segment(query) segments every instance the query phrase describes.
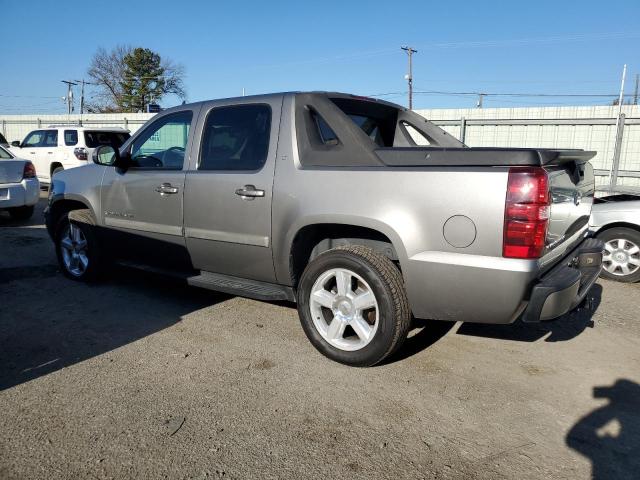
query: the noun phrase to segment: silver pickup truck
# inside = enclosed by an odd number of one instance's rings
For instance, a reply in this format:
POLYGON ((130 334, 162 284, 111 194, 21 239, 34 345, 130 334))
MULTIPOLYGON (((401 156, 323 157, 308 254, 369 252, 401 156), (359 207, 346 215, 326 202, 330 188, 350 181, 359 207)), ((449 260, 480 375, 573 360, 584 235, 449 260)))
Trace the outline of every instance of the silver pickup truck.
POLYGON ((94 150, 93 164, 57 174, 53 178, 46 218, 63 273, 74 280, 95 280, 111 261, 182 277, 191 285, 264 300, 296 301, 304 333, 321 353, 337 361, 354 366, 373 366, 397 350, 407 335, 414 318, 490 323, 535 322, 559 317, 580 304, 601 271, 603 243, 586 237, 594 190, 594 172, 588 161, 595 153, 576 150, 469 148, 422 117, 396 104, 345 94, 318 92, 275 94, 201 102, 172 108, 155 116, 118 150, 106 145, 94 150))

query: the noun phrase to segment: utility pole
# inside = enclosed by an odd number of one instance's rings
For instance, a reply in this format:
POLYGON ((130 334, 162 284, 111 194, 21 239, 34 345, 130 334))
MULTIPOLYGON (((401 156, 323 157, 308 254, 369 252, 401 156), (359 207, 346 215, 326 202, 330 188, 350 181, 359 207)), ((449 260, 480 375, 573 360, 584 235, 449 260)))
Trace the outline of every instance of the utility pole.
POLYGON ((85 81, 84 79, 80 80, 75 80, 75 82, 78 82, 81 86, 80 108, 80 114, 81 116, 84 112, 84 95, 85 85, 92 85, 93 83, 85 81))
POLYGON ((67 89, 67 94, 66 98, 68 111, 68 115, 70 115, 73 109, 73 99, 72 86, 74 86, 78 84, 76 82, 64 80, 60 82, 67 84, 68 88, 67 89))
POLYGON ((483 93, 479 93, 478 96, 478 100, 476 106, 476 107, 480 109, 483 108, 483 101, 485 95, 487 95, 483 93))
POLYGON ((638 103, 638 97, 640 78, 640 74, 636 74, 635 79, 635 87, 634 94, 633 105, 637 105, 638 103))
POLYGON ((624 93, 627 65, 624 63, 622 74, 620 90, 618 102, 618 114, 616 124, 616 138, 614 148, 614 152, 608 179, 609 183, 609 191, 612 192, 615 187, 617 182, 618 170, 622 140, 622 134, 624 126, 624 117, 622 114, 623 109, 624 93))
POLYGON ((408 57, 408 74, 404 77, 408 82, 408 86, 409 90, 408 93, 409 105, 409 109, 412 110, 413 106, 413 101, 412 103, 413 95, 413 87, 412 64, 412 55, 418 51, 408 46, 404 46, 400 48, 407 53, 408 57))

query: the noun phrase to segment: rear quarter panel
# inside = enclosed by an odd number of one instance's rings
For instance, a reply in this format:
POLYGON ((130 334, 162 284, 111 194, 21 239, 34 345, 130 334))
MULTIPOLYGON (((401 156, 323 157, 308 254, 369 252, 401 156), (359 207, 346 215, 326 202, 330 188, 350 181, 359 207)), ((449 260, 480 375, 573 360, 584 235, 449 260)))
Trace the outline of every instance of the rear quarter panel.
POLYGON ((301 168, 295 143, 295 131, 288 115, 283 115, 282 134, 291 135, 293 142, 281 142, 291 146, 288 152, 283 148, 277 161, 274 189, 273 212, 273 244, 276 275, 279 283, 292 284, 289 265, 291 246, 296 234, 303 226, 320 223, 341 223, 372 228, 384 234, 391 240, 398 255, 413 312, 417 317, 497 323, 509 323, 519 311, 537 267, 536 262, 502 258, 503 220, 508 168, 479 167, 427 168, 301 168), (450 245, 444 235, 445 223, 454 216, 466 217, 463 224, 475 231, 471 245, 463 247, 450 245))

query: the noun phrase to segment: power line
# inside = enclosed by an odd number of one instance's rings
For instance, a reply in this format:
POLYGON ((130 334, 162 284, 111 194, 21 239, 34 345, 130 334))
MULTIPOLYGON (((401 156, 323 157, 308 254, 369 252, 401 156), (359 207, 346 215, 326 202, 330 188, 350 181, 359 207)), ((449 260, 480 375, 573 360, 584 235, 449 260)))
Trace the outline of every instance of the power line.
POLYGON ((413 93, 420 94, 449 95, 469 95, 476 96, 481 94, 485 96, 500 96, 523 97, 591 97, 614 98, 618 96, 618 94, 569 94, 545 93, 529 93, 519 92, 497 93, 491 93, 475 91, 469 92, 458 92, 438 91, 434 90, 432 91, 426 90, 424 91, 416 91, 413 93))
POLYGON ((44 96, 24 95, 8 95, 0 94, 0 97, 11 98, 44 98, 53 99, 53 98, 57 99, 60 97, 54 96, 44 96))

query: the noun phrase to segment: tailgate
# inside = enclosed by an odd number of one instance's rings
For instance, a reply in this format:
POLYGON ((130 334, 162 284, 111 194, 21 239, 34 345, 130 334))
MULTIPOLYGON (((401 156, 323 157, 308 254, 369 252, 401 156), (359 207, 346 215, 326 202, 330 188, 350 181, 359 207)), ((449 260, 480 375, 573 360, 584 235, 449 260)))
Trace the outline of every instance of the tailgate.
POLYGON ((592 207, 595 185, 593 169, 589 161, 596 153, 592 152, 556 151, 546 151, 554 158, 543 166, 548 174, 550 201, 551 201, 550 216, 546 241, 546 253, 553 258, 561 254, 567 249, 580 241, 583 233, 587 230, 592 207))

